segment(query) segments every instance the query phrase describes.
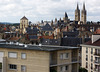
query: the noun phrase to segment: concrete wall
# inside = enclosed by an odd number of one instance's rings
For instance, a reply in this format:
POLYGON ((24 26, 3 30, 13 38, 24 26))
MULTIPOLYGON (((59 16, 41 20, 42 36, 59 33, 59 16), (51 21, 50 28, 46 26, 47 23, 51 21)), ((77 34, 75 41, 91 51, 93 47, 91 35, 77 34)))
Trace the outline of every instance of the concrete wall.
POLYGON ((26 67, 26 72, 49 72, 49 52, 41 51, 26 50, 14 49, 10 49, 0 48, 0 51, 3 51, 4 52, 4 56, 7 57, 7 72, 21 72, 21 65, 25 65, 26 67), (8 52, 17 52, 17 56, 18 54, 17 58, 8 58, 8 52), (17 70, 9 70, 8 65, 9 64, 16 64, 17 66, 17 70), (21 59, 21 53, 26 53, 27 57, 26 59, 21 59))

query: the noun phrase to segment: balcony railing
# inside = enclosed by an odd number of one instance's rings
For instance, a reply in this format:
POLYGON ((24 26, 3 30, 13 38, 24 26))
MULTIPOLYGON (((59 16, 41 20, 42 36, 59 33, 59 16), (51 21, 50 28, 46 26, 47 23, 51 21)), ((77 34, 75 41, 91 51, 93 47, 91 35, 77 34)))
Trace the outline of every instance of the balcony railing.
POLYGON ((94 71, 99 72, 100 70, 99 68, 94 68, 94 71))
POLYGON ((72 62, 74 62, 78 61, 77 57, 72 57, 72 62))
POLYGON ((100 53, 95 52, 94 55, 100 56, 100 53))
POLYGON ((95 65, 96 64, 99 64, 100 66, 100 60, 96 61, 98 60, 94 60, 95 65))
POLYGON ((50 60, 50 65, 56 65, 57 64, 57 60, 52 60, 51 62, 50 60))

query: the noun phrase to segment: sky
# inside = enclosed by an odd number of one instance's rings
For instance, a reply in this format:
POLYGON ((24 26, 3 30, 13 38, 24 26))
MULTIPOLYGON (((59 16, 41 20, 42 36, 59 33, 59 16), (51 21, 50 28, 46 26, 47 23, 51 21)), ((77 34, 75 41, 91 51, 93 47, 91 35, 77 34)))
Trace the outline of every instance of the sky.
POLYGON ((87 20, 90 21, 100 21, 100 0, 0 0, 0 22, 6 22, 19 23, 21 18, 25 15, 29 20, 30 21, 34 23, 35 23, 42 20, 46 21, 50 21, 56 19, 54 18, 60 19, 60 16, 62 20, 64 16, 64 14, 66 11, 70 20, 74 20, 76 5, 77 7, 77 2, 78 2, 80 10, 82 10, 83 6, 84 1, 85 2, 87 13, 87 20))

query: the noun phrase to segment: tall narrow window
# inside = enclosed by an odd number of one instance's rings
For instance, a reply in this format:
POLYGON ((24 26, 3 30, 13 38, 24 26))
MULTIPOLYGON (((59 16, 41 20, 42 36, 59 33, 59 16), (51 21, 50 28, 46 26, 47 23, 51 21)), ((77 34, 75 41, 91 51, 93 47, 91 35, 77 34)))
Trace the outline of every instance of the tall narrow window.
POLYGON ((93 48, 91 48, 91 54, 93 54, 93 48))
POLYGON ((93 64, 91 62, 91 69, 93 69, 93 64))
POLYGON ((21 57, 22 59, 26 59, 26 53, 21 53, 21 57))
POLYGON ((93 62, 93 56, 91 56, 91 62, 93 62))
POLYGON ((86 68, 88 68, 88 63, 86 61, 86 68))
POLYGON ((63 53, 60 54, 60 59, 63 59, 63 53))
POLYGON ((21 65, 21 72, 26 72, 26 66, 25 65, 21 65))
POLYGON ((88 48, 86 48, 86 53, 88 53, 88 48))
POLYGON ((65 59, 68 59, 69 53, 65 53, 65 59))
POLYGON ((86 61, 88 61, 88 55, 86 55, 86 61))

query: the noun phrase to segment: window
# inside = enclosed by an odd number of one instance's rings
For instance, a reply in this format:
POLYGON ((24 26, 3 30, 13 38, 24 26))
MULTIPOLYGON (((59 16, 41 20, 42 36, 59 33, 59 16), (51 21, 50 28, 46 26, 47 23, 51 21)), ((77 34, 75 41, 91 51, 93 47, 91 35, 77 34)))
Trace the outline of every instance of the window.
POLYGON ((9 64, 9 69, 17 69, 17 65, 11 64, 9 64))
POLYGON ((86 61, 88 61, 88 55, 86 55, 86 61))
POLYGON ((61 72, 64 72, 68 70, 68 66, 61 66, 60 69, 61 72))
POLYGON ((21 70, 22 72, 26 72, 26 66, 25 65, 21 65, 21 70))
POLYGON ((93 54, 93 48, 91 48, 91 54, 93 54))
POLYGON ((15 52, 9 52, 8 55, 9 58, 17 58, 17 53, 15 52))
POLYGON ((21 53, 21 57, 22 59, 26 59, 26 53, 21 53))
POLYGON ((60 70, 61 71, 63 71, 63 67, 61 65, 60 70))
POLYGON ((91 62, 93 62, 93 56, 91 56, 91 62))
POLYGON ((60 59, 68 59, 69 55, 69 53, 61 53, 60 55, 60 59))
POLYGON ((86 61, 86 68, 88 68, 88 63, 86 61))
POLYGON ((63 53, 60 54, 60 59, 63 59, 63 53))
POLYGON ((91 69, 93 69, 93 64, 91 62, 91 69))
POLYGON ((65 58, 68 58, 69 53, 66 53, 65 56, 65 58))
POLYGON ((65 70, 68 70, 68 66, 65 66, 65 70))
POLYGON ((86 48, 86 53, 88 53, 88 48, 86 48))

